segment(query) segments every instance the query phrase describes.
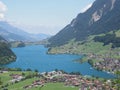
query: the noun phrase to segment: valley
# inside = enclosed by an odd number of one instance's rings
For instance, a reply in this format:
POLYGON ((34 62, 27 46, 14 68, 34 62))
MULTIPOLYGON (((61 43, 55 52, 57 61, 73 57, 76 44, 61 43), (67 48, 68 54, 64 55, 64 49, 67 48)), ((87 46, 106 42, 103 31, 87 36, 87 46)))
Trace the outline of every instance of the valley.
POLYGON ((78 72, 85 76, 85 75, 92 76, 107 78, 114 78, 114 75, 106 73, 106 72, 97 71, 96 69, 90 69, 92 68, 90 64, 86 62, 81 64, 77 62, 74 61, 78 59, 79 59, 83 56, 81 55, 65 54, 48 54, 46 53, 48 49, 49 48, 47 48, 42 45, 32 45, 30 46, 22 47, 12 48, 12 50, 16 55, 17 57, 16 62, 11 63, 6 65, 2 65, 5 67, 12 68, 22 68, 20 69, 25 70, 29 68, 32 70, 38 69, 37 70, 40 72, 48 72, 52 71, 56 69, 60 70, 64 70, 64 71, 69 73, 72 72, 78 72), (85 72, 83 68, 85 68, 86 71, 85 72))
POLYGON ((62 2, 56 1, 51 1, 47 3, 43 1, 37 0, 33 2, 29 1, 29 4, 25 4, 24 2, 28 3, 27 0, 23 1, 24 0, 17 1, 17 2, 13 0, 13 2, 5 1, 0 1, 0 90, 120 90, 120 7, 120 0, 96 0, 90 3, 89 1, 84 0, 79 2, 85 4, 83 3, 90 4, 82 10, 82 4, 78 6, 78 1, 74 1, 65 2, 68 0, 60 1, 62 2), (81 7, 80 13, 73 19, 72 13, 76 13, 72 9, 73 6, 77 6, 81 7), (12 8, 8 10, 12 11, 7 13, 7 8, 6 4, 7 6, 12 8), (16 23, 9 22, 9 18, 11 21, 15 19, 16 23), (69 23, 66 18, 71 20, 71 16, 73 20, 69 23), (16 7, 11 3, 15 2, 16 7), (15 11, 19 13, 14 14, 15 11), (22 23, 20 25, 17 21, 22 23), (22 7, 18 5, 24 5, 22 7), (31 25, 25 25, 29 23, 31 25), (62 29, 60 28, 66 26, 62 29), (3 14, 7 14, 6 16, 3 14), (57 30, 59 26, 59 30, 57 30))

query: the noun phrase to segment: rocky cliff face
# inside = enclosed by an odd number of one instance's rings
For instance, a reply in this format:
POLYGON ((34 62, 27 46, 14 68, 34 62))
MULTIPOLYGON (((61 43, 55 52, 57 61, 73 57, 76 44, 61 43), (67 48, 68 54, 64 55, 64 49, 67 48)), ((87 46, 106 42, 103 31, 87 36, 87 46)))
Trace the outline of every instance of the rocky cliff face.
POLYGON ((73 20, 73 21, 64 28, 57 34, 51 38, 49 40, 50 44, 51 42, 50 46, 59 46, 69 42, 70 40, 75 39, 76 41, 80 40, 84 40, 90 35, 104 33, 114 30, 116 30, 120 28, 120 0, 96 0, 93 4, 91 8, 89 8, 86 12, 78 14, 78 16, 74 19, 73 20))

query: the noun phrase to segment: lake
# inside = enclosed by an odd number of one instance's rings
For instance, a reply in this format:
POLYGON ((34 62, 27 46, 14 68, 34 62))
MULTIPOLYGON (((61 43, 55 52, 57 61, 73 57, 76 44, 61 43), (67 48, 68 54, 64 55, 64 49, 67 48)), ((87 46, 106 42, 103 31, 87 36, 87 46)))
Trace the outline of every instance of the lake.
POLYGON ((15 68, 20 68, 24 70, 25 68, 25 70, 29 68, 33 70, 37 69, 40 72, 47 72, 52 71, 56 69, 61 70, 63 70, 67 72, 79 72, 84 75, 88 75, 92 76, 92 75, 101 77, 106 78, 113 78, 113 75, 109 74, 105 72, 98 71, 92 68, 90 64, 86 63, 88 62, 81 64, 73 61, 81 57, 80 55, 63 54, 50 55, 46 54, 46 53, 48 49, 49 48, 46 48, 42 45, 31 45, 33 46, 28 46, 20 48, 12 48, 12 51, 16 54, 17 58, 16 62, 11 63, 7 65, 5 65, 6 67, 15 68))

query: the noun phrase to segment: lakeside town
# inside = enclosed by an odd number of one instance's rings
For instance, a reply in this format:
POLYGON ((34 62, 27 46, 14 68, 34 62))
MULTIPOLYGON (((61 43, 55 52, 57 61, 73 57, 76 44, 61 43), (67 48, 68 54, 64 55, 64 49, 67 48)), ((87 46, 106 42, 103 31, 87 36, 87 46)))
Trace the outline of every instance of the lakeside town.
MULTIPOLYGON (((116 72, 120 70, 120 59, 118 58, 114 58, 113 56, 111 58, 110 54, 107 54, 103 56, 102 55, 90 54, 87 56, 88 62, 88 63, 92 65, 92 67, 93 67, 98 70, 103 71, 105 71, 109 73, 116 74, 116 72)), ((119 52, 115 54, 114 55, 116 55, 118 57, 119 57, 120 53, 119 52)))
MULTIPOLYGON (((30 73, 26 75, 25 76, 25 72, 23 72, 19 74, 17 74, 18 72, 18 70, 16 74, 13 73, 9 74, 10 79, 11 78, 8 82, 7 80, 7 85, 5 85, 5 86, 1 84, 0 86, 1 90, 8 90, 9 86, 14 86, 15 83, 19 84, 20 82, 24 82, 24 81, 29 79, 36 78, 36 80, 33 80, 31 83, 27 84, 27 83, 22 86, 21 85, 22 90, 30 90, 28 89, 35 90, 31 88, 42 88, 39 90, 42 90, 43 87, 47 86, 47 83, 63 83, 64 87, 75 87, 80 88, 77 90, 119 90, 118 87, 119 84, 115 83, 114 79, 104 79, 96 77, 92 78, 94 77, 88 77, 77 74, 73 73, 75 74, 69 74, 62 71, 55 70, 57 71, 45 72, 41 73, 37 72, 37 71, 31 74, 30 73)), ((2 70, 0 71, 0 75, 11 72, 12 71, 2 70)), ((1 79, 3 78, 1 77, 0 77, 1 79)))

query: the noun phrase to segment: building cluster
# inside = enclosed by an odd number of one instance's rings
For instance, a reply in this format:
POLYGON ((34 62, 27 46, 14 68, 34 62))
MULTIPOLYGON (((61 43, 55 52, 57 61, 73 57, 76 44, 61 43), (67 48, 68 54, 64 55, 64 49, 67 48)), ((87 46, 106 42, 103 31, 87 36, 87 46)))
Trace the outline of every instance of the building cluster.
POLYGON ((35 87, 39 87, 37 86, 42 87, 43 87, 45 82, 44 80, 38 80, 34 81, 31 85, 27 85, 22 88, 27 89, 29 89, 35 87))
POLYGON ((26 77, 21 76, 23 75, 16 74, 12 74, 10 75, 12 78, 13 79, 9 81, 12 83, 14 83, 19 82, 25 78, 26 77))
POLYGON ((100 62, 95 63, 94 66, 95 67, 100 70, 104 70, 114 74, 115 72, 120 70, 120 60, 108 58, 104 58, 104 60, 100 62))
POLYGON ((47 84, 45 83, 54 83, 58 82, 62 83, 60 82, 64 83, 65 86, 75 87, 79 87, 79 90, 115 90, 117 89, 113 89, 115 88, 111 86, 111 82, 112 84, 111 80, 103 81, 99 80, 94 78, 95 79, 85 77, 78 75, 63 74, 63 73, 59 71, 60 72, 54 72, 56 71, 51 72, 46 73, 48 74, 44 73, 40 74, 43 75, 43 78, 39 80, 34 81, 31 85, 27 85, 22 88, 27 89, 34 87, 45 87, 43 86, 47 84))
MULTIPOLYGON (((116 73, 116 71, 120 71, 120 59, 117 58, 117 59, 116 58, 113 58, 114 57, 108 54, 106 54, 105 56, 102 56, 102 55, 90 54, 90 55, 88 55, 88 59, 92 61, 92 60, 96 60, 96 62, 95 63, 92 63, 92 66, 98 70, 107 71, 107 72, 115 74, 116 73)), ((117 54, 117 56, 119 57, 120 55, 117 54)), ((115 55, 116 55, 116 54, 115 55)), ((91 64, 91 63, 90 64, 91 64)))

